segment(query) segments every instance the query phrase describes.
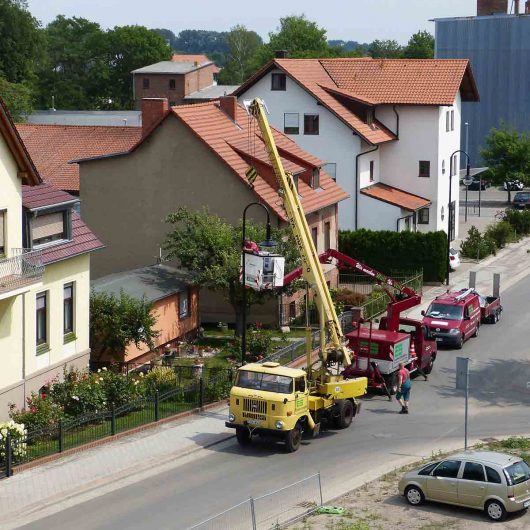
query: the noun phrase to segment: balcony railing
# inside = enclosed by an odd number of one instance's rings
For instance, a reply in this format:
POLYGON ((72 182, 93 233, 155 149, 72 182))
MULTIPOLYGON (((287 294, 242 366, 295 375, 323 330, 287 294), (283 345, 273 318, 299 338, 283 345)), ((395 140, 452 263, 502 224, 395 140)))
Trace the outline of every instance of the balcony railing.
POLYGON ((12 256, 8 258, 0 258, 0 296, 13 291, 28 287, 35 283, 41 281, 44 271, 44 265, 42 261, 42 255, 41 251, 33 251, 25 249, 12 249, 12 256))

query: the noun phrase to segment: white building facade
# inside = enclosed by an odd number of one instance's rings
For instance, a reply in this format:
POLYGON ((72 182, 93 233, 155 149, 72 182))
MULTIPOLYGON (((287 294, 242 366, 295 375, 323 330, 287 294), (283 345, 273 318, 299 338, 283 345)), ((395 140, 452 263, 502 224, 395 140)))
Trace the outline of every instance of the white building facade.
POLYGON ((324 168, 351 197, 339 205, 339 229, 349 229, 447 231, 451 211, 453 216, 451 239, 458 237, 459 157, 462 90, 467 101, 478 101, 478 96, 469 65, 464 61, 439 61, 375 60, 363 59, 314 60, 276 59, 264 67, 235 92, 241 102, 258 97, 265 100, 271 124, 286 134, 303 148, 326 162, 324 168), (452 174, 451 209, 449 205, 449 175, 452 174), (452 76, 450 85, 445 79, 448 72, 452 76), (418 83, 423 92, 418 94, 418 83), (348 76, 355 80, 350 83, 348 76))

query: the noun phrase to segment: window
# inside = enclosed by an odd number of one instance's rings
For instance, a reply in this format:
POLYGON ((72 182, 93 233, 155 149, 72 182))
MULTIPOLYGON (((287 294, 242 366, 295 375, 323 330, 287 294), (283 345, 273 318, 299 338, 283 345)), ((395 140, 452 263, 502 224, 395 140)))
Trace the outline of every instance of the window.
POLYGON ((429 208, 427 207, 428 208, 423 208, 418 211, 418 224, 429 224, 429 208))
POLYGON ((170 79, 169 82, 169 89, 171 90, 175 90, 176 86, 176 80, 174 79, 170 79))
POLYGON ((457 172, 457 155, 454 155, 452 158, 452 167, 451 172, 452 170, 452 175, 455 176, 457 172))
POLYGON ((300 392, 304 393, 306 388, 305 379, 304 377, 300 377, 295 379, 295 392, 300 392))
POLYGON ((292 134, 296 135, 299 134, 299 113, 284 113, 284 134, 292 134))
POLYGON ((439 463, 440 462, 436 462, 426 466, 422 469, 420 470, 418 474, 423 476, 430 475, 430 474, 433 470, 439 463))
POLYGON ((318 229, 317 227, 313 227, 311 230, 311 234, 314 245, 317 250, 318 248, 317 244, 318 240, 318 229))
POLYGON ((445 174, 445 160, 442 160, 442 174, 445 174))
POLYGON ((295 188, 298 194, 298 175, 292 175, 293 180, 295 188))
POLYGON ((370 167, 369 172, 370 170, 369 178, 370 182, 373 182, 374 180, 374 167, 375 163, 372 159, 370 162, 370 167))
POLYGON ((500 474, 494 469, 488 466, 485 466, 487 481, 492 483, 501 484, 502 482, 500 474))
POLYGON ((188 290, 184 290, 186 291, 181 292, 179 296, 179 318, 183 319, 188 317, 189 315, 189 294, 188 290))
POLYGON ((464 470, 462 477, 463 479, 468 480, 483 482, 485 481, 484 470, 482 465, 477 463, 470 462, 466 462, 464 470))
POLYGON ((419 161, 419 177, 430 177, 430 161, 419 161))
POLYGON ((296 306, 296 302, 294 301, 293 301, 289 303, 289 318, 292 320, 296 318, 297 314, 296 306))
POLYGON ((523 460, 522 460, 504 468, 505 475, 508 480, 508 485, 516 485, 526 481, 530 480, 530 466, 523 460))
POLYGON ((6 211, 4 210, 5 211, 0 211, 0 256, 6 255, 5 254, 5 217, 6 211))
POLYGON ((324 225, 324 243, 325 247, 324 250, 327 250, 331 248, 331 223, 329 222, 325 222, 324 225))
POLYGON ((460 467, 461 461, 455 460, 448 460, 443 462, 434 470, 433 475, 434 476, 444 477, 449 478, 456 478, 460 467))
POLYGON ((276 91, 285 91, 286 89, 286 75, 281 73, 273 73, 271 76, 271 90, 276 91))
POLYGON ((36 246, 59 240, 67 239, 65 231, 65 211, 53 213, 45 214, 31 219, 32 237, 32 245, 36 246))
POLYGON ((311 188, 316 189, 320 187, 320 168, 316 167, 318 168, 313 168, 311 178, 311 188))
POLYGON ((446 114, 446 132, 449 132, 450 130, 450 113, 447 109, 446 114))
POLYGON ((311 114, 305 114, 304 117, 304 135, 319 135, 319 115, 311 114))
POLYGON ((374 119, 374 110, 372 109, 368 109, 366 117, 366 121, 367 125, 373 125, 374 119))
POLYGON ((149 89, 150 87, 150 82, 149 78, 143 78, 143 89, 149 89))
POLYGON ((74 286, 73 282, 64 285, 63 292, 63 332, 65 335, 74 332, 74 286))
POLYGON ((322 169, 334 180, 336 180, 336 178, 337 164, 335 163, 328 162, 322 166, 322 169))
POLYGON ((454 131, 454 110, 451 110, 450 117, 450 121, 451 131, 454 131))
POLYGON ((37 346, 43 345, 47 343, 47 296, 46 292, 37 294, 36 299, 36 342, 37 346))

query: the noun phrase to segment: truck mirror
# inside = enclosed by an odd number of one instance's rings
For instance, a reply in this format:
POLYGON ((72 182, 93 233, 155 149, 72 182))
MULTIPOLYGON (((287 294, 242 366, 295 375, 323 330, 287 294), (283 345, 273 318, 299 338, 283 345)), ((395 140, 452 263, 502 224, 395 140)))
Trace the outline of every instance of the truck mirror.
POLYGON ((284 398, 283 403, 284 405, 287 404, 288 400, 287 398, 284 398))
POLYGON ((421 313, 422 316, 425 316, 426 312, 425 314, 425 310, 422 310, 421 313))

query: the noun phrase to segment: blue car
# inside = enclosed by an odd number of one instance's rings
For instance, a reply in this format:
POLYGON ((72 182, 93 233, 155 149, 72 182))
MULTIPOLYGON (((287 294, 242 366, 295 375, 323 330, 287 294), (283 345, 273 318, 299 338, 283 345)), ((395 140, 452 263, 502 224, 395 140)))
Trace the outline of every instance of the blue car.
POLYGON ((529 207, 530 207, 530 192, 517 192, 513 200, 513 206, 518 209, 523 209, 529 207))

